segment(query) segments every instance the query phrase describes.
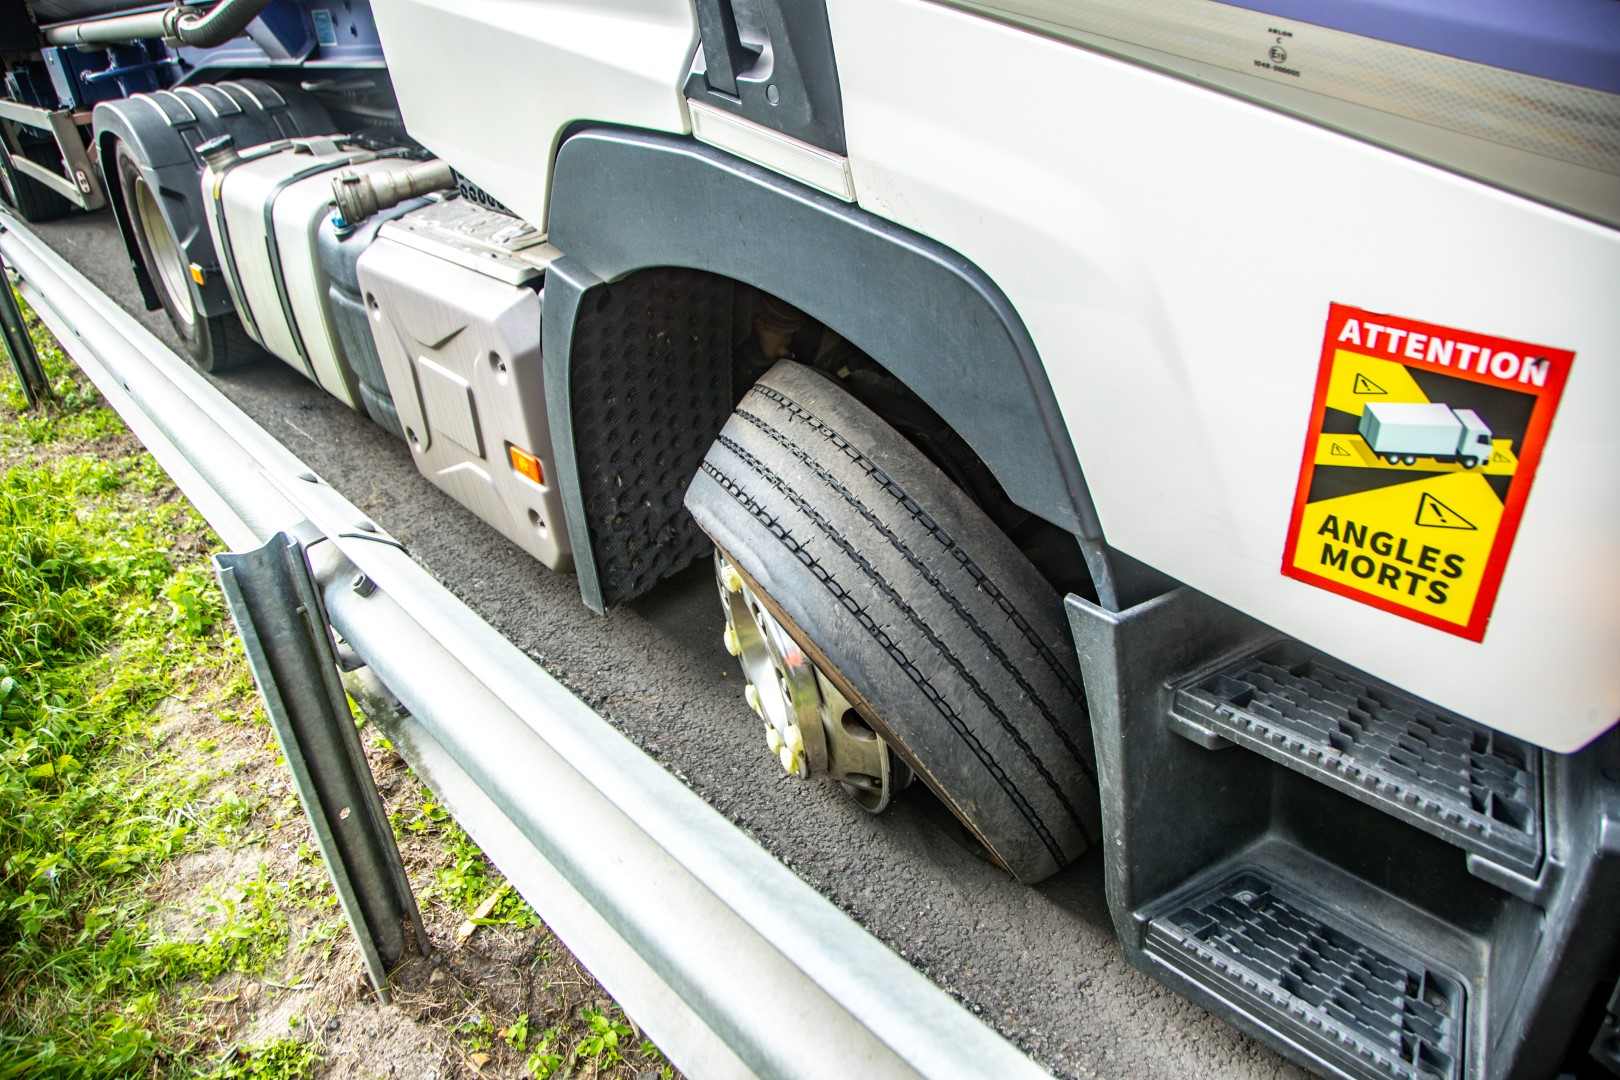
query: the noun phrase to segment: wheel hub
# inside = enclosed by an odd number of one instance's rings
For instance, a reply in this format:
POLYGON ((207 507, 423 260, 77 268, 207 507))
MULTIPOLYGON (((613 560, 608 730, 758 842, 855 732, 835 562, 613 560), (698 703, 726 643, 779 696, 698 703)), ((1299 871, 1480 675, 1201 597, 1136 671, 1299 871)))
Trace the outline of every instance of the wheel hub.
POLYGON ((739 658, 746 679, 745 698, 764 723, 767 744, 787 773, 804 780, 824 773, 839 782, 861 807, 876 814, 887 806, 892 794, 911 782, 912 771, 891 754, 886 743, 848 699, 817 666, 772 613, 761 593, 747 582, 725 554, 716 549, 715 566, 726 623, 724 642, 728 652, 739 658))

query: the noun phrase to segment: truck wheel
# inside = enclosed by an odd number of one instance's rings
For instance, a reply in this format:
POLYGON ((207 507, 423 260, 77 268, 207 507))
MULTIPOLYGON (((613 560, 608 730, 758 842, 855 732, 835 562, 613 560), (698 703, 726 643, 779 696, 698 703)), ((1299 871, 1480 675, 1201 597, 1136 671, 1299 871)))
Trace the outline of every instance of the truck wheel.
POLYGON ((184 344, 194 367, 213 374, 248 362, 264 355, 256 343, 248 336, 235 313, 212 317, 202 316, 184 249, 163 210, 161 189, 147 179, 147 174, 129 145, 120 140, 115 153, 119 186, 142 261, 176 334, 184 344))
POLYGON ((44 222, 65 216, 76 208, 72 201, 33 178, 16 169, 13 155, 0 143, 0 198, 26 222, 44 222))
MULTIPOLYGON (((827 377, 789 360, 777 365, 748 392, 713 444, 687 494, 687 507, 720 549, 721 596, 744 594, 761 605, 854 711, 849 729, 869 728, 936 792, 1005 868, 1026 883, 1045 878, 1082 853, 1099 827, 1091 737, 1078 669, 1058 596, 1022 554, 946 476, 899 434, 827 377)), ((754 671, 749 702, 770 722, 754 671)))

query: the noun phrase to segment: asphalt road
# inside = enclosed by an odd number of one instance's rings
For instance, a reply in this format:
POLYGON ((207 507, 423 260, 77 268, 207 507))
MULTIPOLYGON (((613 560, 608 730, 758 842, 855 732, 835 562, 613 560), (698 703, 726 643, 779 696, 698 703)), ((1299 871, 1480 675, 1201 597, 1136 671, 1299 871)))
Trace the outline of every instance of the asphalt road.
MULTIPOLYGON (((219 387, 250 416, 407 545, 413 556, 479 613, 702 796, 926 975, 1058 1076, 1119 1078, 1304 1077, 1305 1072, 1126 965, 1118 949, 1104 899, 1101 857, 1097 852, 1036 888, 1018 885, 963 844, 948 814, 916 784, 879 818, 864 813, 831 782, 788 780, 764 744, 757 720, 742 700, 740 672, 721 644, 723 621, 707 564, 660 586, 651 596, 599 618, 583 608, 574 577, 551 573, 470 515, 417 474, 405 446, 286 367, 269 360, 217 379, 219 387)), ((47 241, 178 350, 163 314, 142 312, 122 243, 106 213, 36 227, 47 241)), ((795 1033, 813 1047, 816 1032, 795 1033)))

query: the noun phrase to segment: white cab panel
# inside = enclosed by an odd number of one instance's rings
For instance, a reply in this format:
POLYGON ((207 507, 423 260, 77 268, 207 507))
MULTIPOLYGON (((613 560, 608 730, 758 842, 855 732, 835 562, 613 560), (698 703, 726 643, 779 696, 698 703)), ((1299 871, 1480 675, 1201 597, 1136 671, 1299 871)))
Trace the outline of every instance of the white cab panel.
POLYGON ((1313 645, 1472 718, 1556 750, 1577 749, 1620 717, 1620 384, 1620 234, 1346 137, 1143 68, 920 0, 829 0, 852 173, 862 206, 951 246, 976 263, 1010 296, 1040 349, 1111 544, 1313 645), (1575 357, 1483 642, 1473 643, 1283 576, 1281 567, 1330 306, 1332 302, 1573 351, 1575 357))
POLYGON ((377 0, 372 8, 408 132, 521 217, 544 227, 552 159, 561 129, 576 121, 598 120, 669 132, 689 131, 681 89, 695 49, 697 24, 689 0, 377 0))

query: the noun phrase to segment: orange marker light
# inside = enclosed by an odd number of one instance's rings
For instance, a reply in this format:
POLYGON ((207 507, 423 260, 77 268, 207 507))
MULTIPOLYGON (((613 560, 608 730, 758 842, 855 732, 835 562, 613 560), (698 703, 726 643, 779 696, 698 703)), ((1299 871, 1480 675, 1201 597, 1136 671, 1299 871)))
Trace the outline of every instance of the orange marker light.
POLYGON ((544 475, 541 462, 536 456, 514 445, 508 445, 509 455, 514 471, 526 477, 537 484, 544 485, 544 475))
POLYGON ((198 264, 192 262, 189 266, 190 277, 200 286, 206 285, 204 269, 198 264))

